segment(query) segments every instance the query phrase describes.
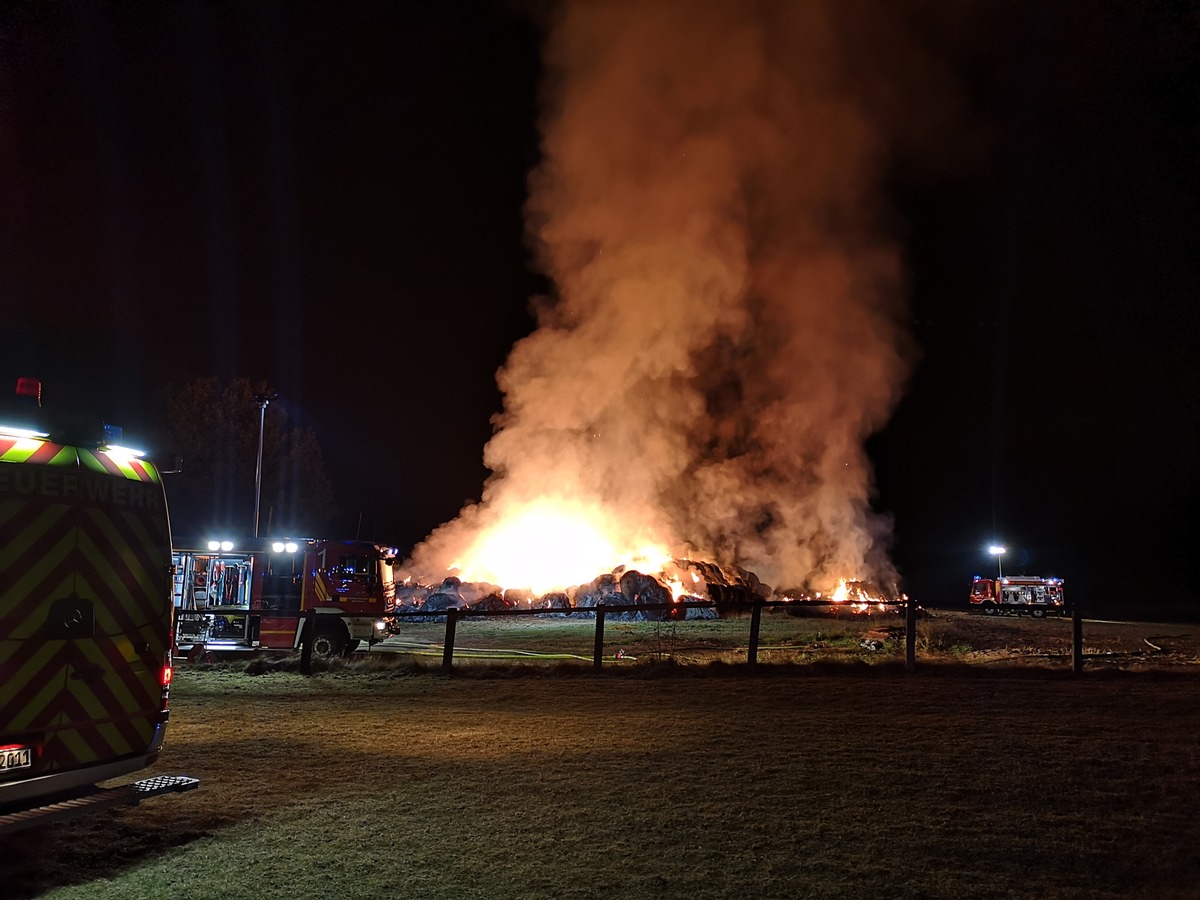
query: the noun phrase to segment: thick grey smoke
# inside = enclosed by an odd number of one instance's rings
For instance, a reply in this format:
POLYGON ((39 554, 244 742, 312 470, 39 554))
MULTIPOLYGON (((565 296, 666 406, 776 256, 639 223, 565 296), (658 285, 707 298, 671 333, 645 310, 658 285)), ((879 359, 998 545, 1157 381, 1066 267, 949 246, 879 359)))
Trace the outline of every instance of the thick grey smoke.
POLYGON ((570 503, 600 519, 621 548, 656 540, 678 554, 743 565, 774 585, 827 587, 841 577, 895 580, 886 552, 890 525, 871 511, 872 474, 863 441, 888 421, 911 364, 903 322, 904 288, 900 251, 881 226, 880 182, 888 154, 919 129, 898 85, 935 77, 884 5, 849 2, 648 2, 568 2, 548 32, 543 116, 543 161, 532 174, 526 222, 540 264, 554 282, 556 297, 540 306, 537 331, 517 344, 498 376, 506 404, 484 458, 492 472, 481 503, 437 530, 415 553, 410 570, 432 578, 469 555, 479 534, 540 497, 570 503))

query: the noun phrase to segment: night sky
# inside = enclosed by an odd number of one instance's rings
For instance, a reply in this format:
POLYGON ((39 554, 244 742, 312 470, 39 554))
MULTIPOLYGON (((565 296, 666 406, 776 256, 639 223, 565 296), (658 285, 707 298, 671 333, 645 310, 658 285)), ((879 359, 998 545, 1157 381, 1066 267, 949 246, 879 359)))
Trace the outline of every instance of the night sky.
MULTIPOLYGON (((0 380, 40 376, 47 406, 94 411, 154 440, 160 385, 205 374, 268 381, 295 421, 316 428, 342 508, 331 530, 363 534, 408 548, 478 495, 487 474, 481 455, 502 400, 493 377, 514 343, 534 326, 529 299, 551 289, 532 267, 521 218, 528 172, 538 163, 539 32, 526 3, 7 3, 0 18, 0 380)), ((917 366, 892 422, 869 443, 879 490, 876 507, 895 518, 895 558, 910 592, 929 605, 963 602, 971 575, 995 570, 988 543, 1006 543, 1005 571, 1059 575, 1094 608, 1200 613, 1193 559, 1197 556, 1200 232, 1200 17, 1190 2, 943 4, 954 21, 932 40, 963 99, 962 130, 945 135, 946 159, 898 163, 886 179, 890 226, 904 248, 917 366)))

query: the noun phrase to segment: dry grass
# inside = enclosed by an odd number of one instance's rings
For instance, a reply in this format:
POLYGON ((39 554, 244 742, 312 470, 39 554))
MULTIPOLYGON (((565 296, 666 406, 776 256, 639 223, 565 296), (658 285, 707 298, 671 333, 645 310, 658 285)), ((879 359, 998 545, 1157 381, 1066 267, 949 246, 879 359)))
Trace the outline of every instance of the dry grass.
MULTIPOLYGON (((1070 619, 990 618, 951 611, 940 611, 917 621, 917 653, 922 661, 1068 666, 1071 649, 1070 619)), ((821 662, 855 662, 877 665, 904 659, 904 621, 898 616, 807 618, 776 612, 762 616, 758 661, 776 665, 821 662), (870 638, 883 646, 863 651, 862 639, 870 638)), ((595 625, 590 619, 468 618, 458 623, 454 662, 461 671, 480 666, 589 664, 593 657, 595 625)), ((608 621, 604 633, 605 667, 630 667, 667 662, 685 666, 746 662, 750 628, 749 617, 657 623, 608 621)), ((1089 622, 1084 629, 1084 649, 1092 669, 1148 670, 1200 666, 1200 630, 1193 626, 1089 622)), ((399 655, 407 665, 438 667, 442 656, 445 625, 421 620, 405 624, 402 634, 373 649, 371 656, 399 655)))
MULTIPOLYGON (((748 617, 713 620, 687 620, 656 623, 607 620, 604 632, 605 665, 622 667, 669 662, 681 665, 706 665, 714 662, 745 663, 751 622, 748 617)), ((516 662, 528 665, 568 663, 590 664, 594 653, 595 621, 588 618, 567 618, 547 621, 522 618, 466 619, 458 623, 454 660, 461 667, 516 662)), ((781 614, 763 616, 760 632, 759 661, 770 663, 809 662, 818 657, 828 659, 858 656, 863 633, 879 625, 903 622, 897 617, 800 618, 781 614)), ((401 633, 373 651, 391 652, 433 665, 441 662, 445 624, 416 622, 406 624, 401 633)), ((898 643, 888 653, 902 649, 898 643)))
POLYGON ((787 666, 638 666, 592 675, 587 667, 468 668, 454 678, 381 656, 306 678, 280 668, 252 678, 234 666, 182 670, 173 693, 173 723, 160 770, 200 776, 199 791, 0 840, 0 875, 6 896, 127 897, 689 897, 1186 897, 1200 884, 1200 748, 1200 682, 1190 670, 1136 674, 1099 670, 1074 679, 1061 666, 1012 668, 929 663, 910 676, 895 661, 787 666))

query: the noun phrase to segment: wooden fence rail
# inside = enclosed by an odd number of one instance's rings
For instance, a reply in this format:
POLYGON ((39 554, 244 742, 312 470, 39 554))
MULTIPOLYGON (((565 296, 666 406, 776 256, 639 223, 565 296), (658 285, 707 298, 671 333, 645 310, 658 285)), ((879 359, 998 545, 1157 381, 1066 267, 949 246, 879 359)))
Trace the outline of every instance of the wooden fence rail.
MULTIPOLYGON (((519 608, 498 610, 451 608, 435 611, 417 610, 394 614, 398 619, 446 617, 446 626, 442 667, 448 672, 452 670, 455 640, 458 620, 467 617, 496 617, 553 614, 595 614, 595 634, 593 646, 593 668, 602 668, 605 621, 608 614, 632 612, 668 612, 682 614, 670 617, 665 621, 678 621, 684 618, 688 609, 714 608, 716 604, 710 601, 684 601, 678 603, 638 605, 634 604, 563 608, 519 608)), ((746 663, 752 668, 757 664, 762 612, 764 608, 797 608, 796 602, 763 600, 752 604, 746 663)), ((905 603, 906 629, 906 671, 913 672, 916 668, 916 604, 910 600, 905 603)), ((804 601, 805 605, 838 606, 837 601, 829 600, 804 601)), ((892 608, 898 604, 875 600, 869 605, 892 608)), ((306 671, 302 659, 302 670, 306 671)))
MULTIPOLYGON (((602 668, 605 621, 609 613, 665 611, 683 614, 665 621, 678 621, 685 617, 688 609, 714 608, 716 604, 710 601, 684 601, 676 603, 652 605, 603 605, 594 607, 486 609, 452 608, 437 611, 419 610, 394 613, 394 617, 406 619, 445 617, 446 625, 442 665, 446 672, 452 671, 457 625, 460 618, 506 617, 554 614, 594 614, 596 623, 593 650, 593 668, 602 668)), ((317 609, 300 611, 266 610, 246 610, 247 615, 268 614, 275 617, 304 618, 307 624, 301 644, 301 672, 311 675, 312 637, 315 633, 317 609)), ((747 649, 747 665, 753 669, 757 664, 762 612, 764 608, 796 608, 796 602, 763 600, 752 604, 747 649)), ((909 598, 904 604, 905 626, 905 671, 911 673, 916 670, 916 636, 917 604, 909 598)), ((1081 604, 1071 605, 1072 631, 1071 667, 1074 674, 1083 672, 1082 613, 1081 604)), ((804 601, 805 605, 835 606, 837 601, 827 600, 804 601)), ((898 604, 872 600, 871 606, 894 607, 898 604)))

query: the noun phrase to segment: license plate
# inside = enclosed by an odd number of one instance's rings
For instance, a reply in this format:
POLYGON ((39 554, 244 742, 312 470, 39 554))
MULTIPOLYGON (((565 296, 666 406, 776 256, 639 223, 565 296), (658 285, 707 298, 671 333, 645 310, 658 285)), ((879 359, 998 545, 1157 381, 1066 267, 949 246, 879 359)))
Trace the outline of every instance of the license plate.
POLYGON ((9 747, 0 748, 0 772, 6 772, 31 767, 32 756, 30 747, 9 747))

